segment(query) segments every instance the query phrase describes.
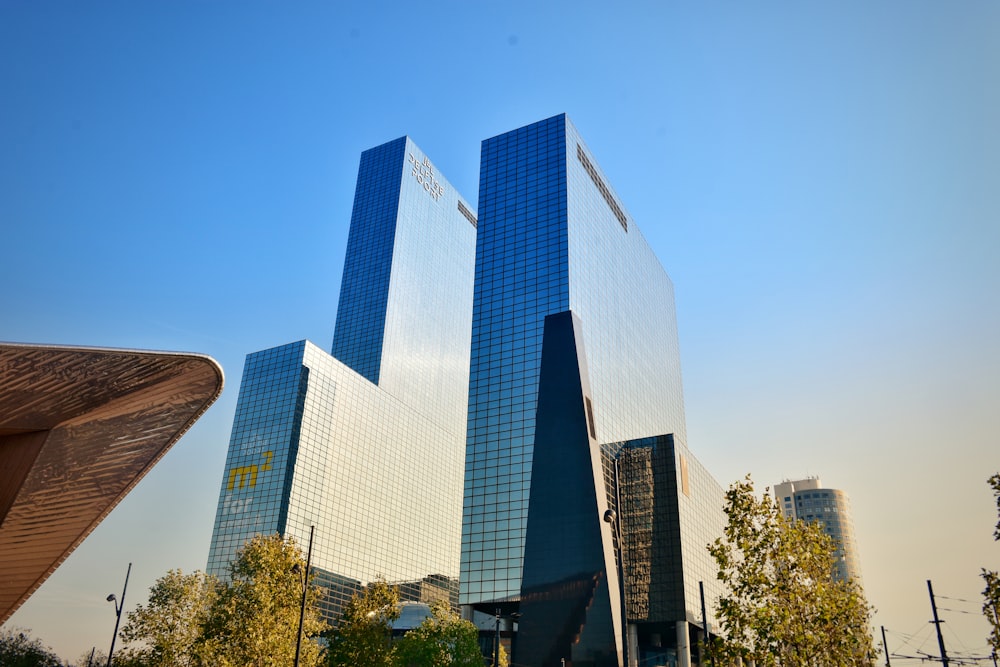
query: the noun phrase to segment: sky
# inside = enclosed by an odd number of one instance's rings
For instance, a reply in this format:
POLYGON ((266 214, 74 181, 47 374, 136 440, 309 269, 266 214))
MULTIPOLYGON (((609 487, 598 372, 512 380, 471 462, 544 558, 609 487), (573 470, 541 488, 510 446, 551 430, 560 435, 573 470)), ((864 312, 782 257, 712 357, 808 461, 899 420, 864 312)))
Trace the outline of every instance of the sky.
POLYGON ((68 660, 110 644, 115 612, 106 595, 120 592, 130 562, 126 612, 171 568, 204 569, 245 354, 305 338, 329 350, 360 152, 408 133, 467 200, 476 202, 481 140, 566 111, 675 283, 690 448, 723 486, 750 473, 759 488, 811 475, 850 494, 866 591, 894 654, 937 653, 926 581, 933 580, 950 655, 985 655, 986 622, 979 613, 980 567, 1000 568, 1000 544, 991 540, 997 513, 986 480, 1000 465, 1000 4, 991 1, 691 2, 352 2, 46 2, 0 1, 0 340, 198 352, 218 359, 227 375, 223 396, 6 625, 26 628, 68 660))

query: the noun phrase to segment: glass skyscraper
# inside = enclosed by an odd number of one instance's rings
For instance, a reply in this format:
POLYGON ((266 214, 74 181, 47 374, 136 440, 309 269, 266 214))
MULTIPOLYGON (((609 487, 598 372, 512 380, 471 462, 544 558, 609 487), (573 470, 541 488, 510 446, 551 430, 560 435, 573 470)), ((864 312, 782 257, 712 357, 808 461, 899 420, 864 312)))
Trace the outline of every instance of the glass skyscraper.
POLYGON ((334 615, 347 598, 377 576, 399 585, 404 599, 457 601, 460 542, 462 466, 468 378, 476 222, 473 210, 410 139, 404 137, 362 153, 331 356, 306 340, 250 354, 245 364, 206 570, 223 577, 237 550, 253 535, 276 532, 293 537, 304 550, 314 525, 313 562, 322 585, 328 588, 327 612, 334 615))
MULTIPOLYGON (((639 626, 635 614, 628 614, 630 662, 636 663, 639 643, 688 655, 688 621, 701 625, 697 583, 703 578, 710 597, 718 594, 705 545, 722 530, 722 491, 687 452, 677 331, 672 283, 575 128, 564 114, 485 140, 482 146, 462 540, 461 600, 465 613, 499 614, 505 631, 518 624, 513 659, 521 664, 618 665, 625 645, 619 582, 626 566, 625 582, 636 582, 635 568, 619 558, 619 535, 628 549, 632 524, 625 520, 615 528, 618 497, 631 467, 616 464, 624 448, 658 448, 657 459, 670 458, 657 475, 648 475, 644 499, 662 512, 661 525, 670 520, 685 561, 677 560, 671 589, 681 602, 651 625, 639 626), (549 399, 540 394, 543 340, 552 337, 550 363, 549 399), (573 349, 565 359, 559 348, 573 349)), ((665 558, 646 551, 645 571, 665 558)))
POLYGON ((378 575, 400 585, 404 599, 447 598, 494 637, 496 629, 513 652, 513 665, 596 667, 638 663, 687 665, 704 625, 699 596, 704 583, 710 627, 714 622, 711 603, 719 593, 706 545, 723 531, 723 491, 687 449, 673 285, 583 140, 564 114, 483 141, 478 216, 406 137, 362 155, 331 356, 305 340, 247 356, 209 557, 208 572, 222 575, 238 548, 254 534, 280 532, 305 545, 311 525, 317 527, 313 555, 334 614, 345 599, 378 575))

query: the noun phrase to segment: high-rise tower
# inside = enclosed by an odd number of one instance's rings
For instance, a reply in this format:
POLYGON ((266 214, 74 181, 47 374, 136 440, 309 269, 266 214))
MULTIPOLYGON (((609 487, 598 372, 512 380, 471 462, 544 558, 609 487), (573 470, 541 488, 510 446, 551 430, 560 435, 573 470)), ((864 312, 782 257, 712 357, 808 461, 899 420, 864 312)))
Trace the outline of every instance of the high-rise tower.
POLYGON ((359 587, 380 576, 400 585, 404 599, 456 599, 459 568, 462 466, 468 376, 476 220, 471 208, 410 139, 404 137, 362 153, 350 230, 332 356, 306 340, 247 355, 208 559, 208 572, 222 575, 238 549, 253 535, 273 532, 294 536, 303 549, 314 525, 313 563, 329 593, 326 603, 332 615, 359 587))
POLYGON ((508 635, 517 621, 514 661, 526 664, 621 664, 626 622, 634 665, 637 644, 688 651, 688 622, 700 619, 698 583, 702 578, 713 593, 715 578, 704 547, 722 528, 722 491, 687 451, 673 284, 573 125, 562 114, 482 142, 462 551, 461 600, 467 613, 499 614, 508 635), (656 511, 658 526, 672 525, 671 544, 646 544, 642 557, 628 558, 634 525, 615 511, 618 500, 656 511), (623 624, 619 582, 622 574, 628 588, 648 590, 650 571, 669 571, 668 592, 678 604, 629 612, 623 624), (656 468, 624 460, 622 450, 645 451, 656 468), (674 547, 678 558, 671 568, 660 568, 674 547), (619 536, 625 541, 626 558, 617 560, 619 536), (623 488, 633 497, 620 498, 623 488))
POLYGON ((774 486, 774 495, 786 518, 820 522, 826 534, 832 538, 837 546, 835 557, 836 577, 841 580, 851 579, 863 586, 857 543, 855 537, 849 499, 846 493, 838 489, 824 488, 819 477, 810 477, 805 479, 792 481, 786 480, 774 486))
POLYGON ((248 355, 220 497, 208 569, 219 574, 250 535, 278 531, 304 542, 312 525, 318 530, 313 559, 332 594, 331 610, 377 575, 402 584, 405 598, 449 597, 477 622, 493 617, 517 664, 591 667, 672 661, 686 667, 704 629, 699 583, 710 601, 718 595, 714 567, 704 547, 723 530, 722 490, 687 448, 672 283, 574 127, 563 114, 482 142, 478 232, 476 216, 408 138, 391 142, 362 155, 332 356, 304 341, 248 355))

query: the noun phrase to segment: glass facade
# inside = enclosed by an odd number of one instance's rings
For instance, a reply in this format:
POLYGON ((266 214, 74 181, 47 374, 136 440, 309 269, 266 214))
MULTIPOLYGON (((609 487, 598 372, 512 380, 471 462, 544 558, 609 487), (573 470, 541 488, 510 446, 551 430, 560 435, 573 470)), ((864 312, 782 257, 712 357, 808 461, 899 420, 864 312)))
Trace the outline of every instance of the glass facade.
POLYGON ((686 436, 672 283, 636 227, 619 202, 579 135, 565 114, 483 141, 480 180, 480 195, 463 521, 462 603, 484 605, 520 594, 535 418, 543 320, 546 315, 572 310, 583 323, 598 440, 609 443, 671 432, 682 443, 686 436))
POLYGON ((540 365, 532 469, 536 481, 530 488, 521 590, 519 605, 519 629, 513 657, 517 665, 557 665, 564 659, 577 667, 620 664, 623 651, 621 589, 614 549, 614 528, 605 487, 601 450, 597 442, 584 341, 584 327, 572 311, 545 317, 542 360, 540 365))
POLYGON ((669 664, 669 653, 665 650, 672 642, 664 640, 675 635, 676 621, 685 621, 700 628, 704 625, 701 610, 701 593, 704 589, 706 620, 712 633, 720 630, 713 603, 724 592, 717 579, 717 566, 705 547, 722 535, 726 521, 723 512, 724 490, 690 452, 669 434, 611 445, 606 451, 616 451, 614 457, 605 457, 607 486, 618 493, 608 502, 617 508, 622 524, 626 617, 635 629, 638 664, 669 664))
MULTIPOLYGON (((646 613, 632 607, 627 623, 701 623, 699 580, 714 588, 715 575, 704 547, 721 532, 723 491, 687 451, 680 363, 672 283, 575 128, 564 114, 483 141, 482 151, 462 537, 461 603, 481 612, 524 613, 517 632, 529 640, 529 601, 537 599, 540 583, 532 528, 539 503, 565 514, 570 503, 557 510, 558 464, 533 473, 535 456, 536 435, 541 438, 539 380, 545 316, 570 311, 579 321, 589 387, 586 397, 586 426, 601 449, 605 480, 589 483, 585 496, 606 495, 607 507, 617 507, 616 460, 625 448, 634 454, 645 449, 650 473, 646 492, 629 500, 646 502, 651 531, 645 564, 636 559, 626 580, 634 590, 644 585, 634 573, 643 567, 658 574, 657 587, 646 592, 646 613)), ((676 646, 675 636, 662 636, 664 628, 645 627, 645 640, 652 646, 676 646)), ((514 661, 548 665, 552 658, 520 654, 515 641, 514 661)), ((609 665, 607 653, 586 658, 574 653, 574 659, 609 665)), ((618 613, 610 596, 603 604, 608 619, 618 613)), ((606 566, 600 576, 610 583, 618 578, 606 566)), ((585 549, 607 548, 605 536, 585 549)), ((634 494, 639 482, 632 480, 624 495, 634 494)), ((559 553, 558 538, 548 548, 559 553)), ((626 534, 634 525, 623 521, 626 534)))
POLYGON ((471 210, 412 141, 404 137, 362 154, 332 355, 305 340, 249 355, 244 370, 208 560, 207 572, 224 576, 237 550, 254 534, 279 532, 306 547, 310 526, 315 526, 312 560, 322 585, 328 588, 327 613, 334 616, 348 597, 377 576, 400 585, 405 600, 457 599, 460 545, 461 489, 476 228, 471 210))
POLYGON ((711 598, 718 594, 705 546, 721 532, 723 491, 687 450, 673 284, 571 122, 562 114, 482 142, 478 218, 409 138, 401 138, 362 154, 331 356, 305 340, 247 356, 207 569, 222 575, 239 546, 256 533, 279 532, 305 543, 311 525, 317 528, 312 558, 330 591, 329 610, 334 614, 345 598, 378 575, 404 585, 404 600, 449 599, 481 612, 501 614, 504 643, 513 641, 515 663, 619 665, 626 645, 629 655, 665 661, 689 623, 700 624, 699 581, 711 598), (561 630, 548 631, 557 616, 561 630))

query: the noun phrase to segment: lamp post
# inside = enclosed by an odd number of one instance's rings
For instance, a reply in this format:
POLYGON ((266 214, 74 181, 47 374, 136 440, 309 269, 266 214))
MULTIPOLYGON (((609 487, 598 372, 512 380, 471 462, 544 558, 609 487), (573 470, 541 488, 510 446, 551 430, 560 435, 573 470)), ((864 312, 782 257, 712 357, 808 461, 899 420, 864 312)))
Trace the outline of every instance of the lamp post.
MULTIPOLYGON (((627 667, 631 664, 629 660, 627 617, 627 607, 625 597, 625 591, 624 570, 622 561, 624 556, 621 530, 616 510, 608 508, 603 515, 604 521, 610 524, 615 532, 615 537, 618 545, 617 564, 619 587, 621 614, 622 637, 623 641, 622 646, 624 662, 627 667)), ((615 474, 617 487, 617 462, 616 460, 615 474)))
POLYGON ((622 508, 620 488, 620 480, 619 459, 622 453, 620 449, 613 459, 614 488, 616 509, 607 509, 603 516, 603 520, 611 525, 613 529, 618 548, 616 557, 619 584, 621 621, 622 629, 622 645, 624 662, 626 667, 632 666, 629 644, 628 611, 626 596, 626 584, 624 576, 624 566, 625 548, 620 520, 616 510, 622 508))
MULTIPOLYGON (((299 667, 300 661, 300 653, 306 603, 308 584, 308 579, 311 563, 311 555, 315 525, 310 526, 310 534, 307 555, 306 570, 302 582, 300 613, 298 625, 296 648, 294 663, 294 667, 299 667)), ((296 564, 295 568, 299 567, 296 564)))
POLYGON ((116 619, 115 627, 107 662, 107 667, 111 667, 113 654, 122 612, 123 611, 126 591, 132 563, 129 563, 124 584, 120 602, 113 593, 107 596, 106 601, 113 602, 115 607, 116 619))
POLYGON ((501 609, 497 607, 495 618, 495 635, 494 648, 493 667, 499 667, 500 632, 501 609))
POLYGON ((705 649, 708 656, 709 664, 714 667, 714 661, 712 657, 712 639, 709 624, 707 620, 707 615, 705 601, 704 588, 703 581, 699 581, 699 590, 703 628, 705 639, 705 649))

